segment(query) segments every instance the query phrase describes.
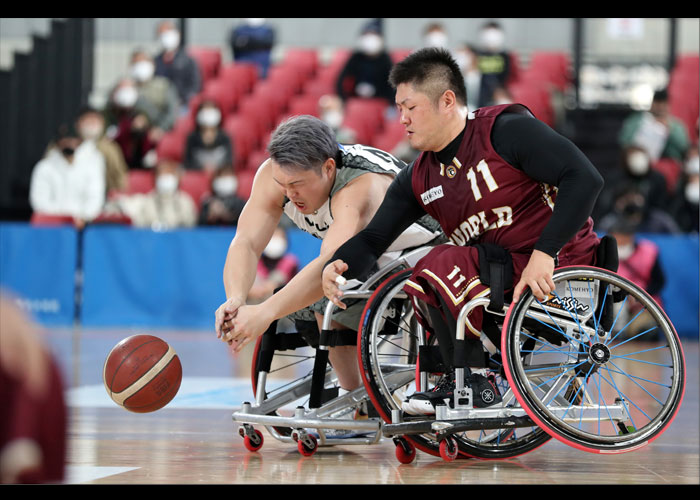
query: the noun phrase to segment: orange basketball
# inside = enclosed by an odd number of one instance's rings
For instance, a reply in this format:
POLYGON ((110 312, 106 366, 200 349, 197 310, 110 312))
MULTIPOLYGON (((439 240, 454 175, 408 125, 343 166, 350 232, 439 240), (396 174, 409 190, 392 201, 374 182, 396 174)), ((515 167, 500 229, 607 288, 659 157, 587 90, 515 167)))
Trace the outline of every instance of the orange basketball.
POLYGON ((112 400, 129 411, 140 413, 152 412, 162 408, 172 400, 179 390, 182 377, 182 368, 179 358, 173 348, 160 338, 149 335, 135 335, 122 340, 111 350, 104 364, 103 377, 106 389, 112 400))

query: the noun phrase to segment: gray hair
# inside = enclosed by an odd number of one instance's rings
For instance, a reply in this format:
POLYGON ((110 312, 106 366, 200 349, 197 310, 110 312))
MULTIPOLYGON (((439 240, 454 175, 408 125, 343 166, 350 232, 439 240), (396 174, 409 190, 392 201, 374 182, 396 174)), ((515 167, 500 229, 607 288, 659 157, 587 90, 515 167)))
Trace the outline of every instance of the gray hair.
POLYGON ((331 158, 335 158, 339 148, 334 132, 324 121, 309 115, 300 115, 288 119, 280 124, 272 134, 267 148, 272 160, 284 168, 299 168, 305 170, 320 170, 321 165, 331 158))

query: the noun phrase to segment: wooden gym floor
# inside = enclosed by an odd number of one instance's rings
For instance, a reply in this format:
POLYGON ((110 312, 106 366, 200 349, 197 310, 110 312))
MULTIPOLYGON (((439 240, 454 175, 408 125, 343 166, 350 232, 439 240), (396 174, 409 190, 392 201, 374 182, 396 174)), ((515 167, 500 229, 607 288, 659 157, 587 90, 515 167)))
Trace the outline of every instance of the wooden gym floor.
POLYGON ((402 466, 394 456, 394 444, 386 438, 380 444, 321 447, 313 457, 302 457, 294 445, 276 440, 262 428, 265 439, 264 447, 254 454, 246 449, 231 416, 241 403, 252 398, 250 386, 250 351, 233 357, 226 346, 209 331, 50 330, 48 340, 65 374, 66 400, 69 410, 67 484, 118 484, 155 485, 167 484, 208 485, 428 485, 558 485, 571 484, 594 485, 700 485, 698 399, 698 340, 684 339, 687 370, 687 388, 681 410, 667 431, 658 439, 641 450, 620 455, 604 456, 576 450, 553 439, 535 451, 513 459, 492 461, 462 458, 451 463, 421 452, 413 463, 402 466), (149 414, 133 414, 116 406, 108 397, 101 380, 102 367, 107 353, 121 339, 137 333, 155 334, 172 344, 181 358, 184 376, 179 394, 165 409, 149 414))

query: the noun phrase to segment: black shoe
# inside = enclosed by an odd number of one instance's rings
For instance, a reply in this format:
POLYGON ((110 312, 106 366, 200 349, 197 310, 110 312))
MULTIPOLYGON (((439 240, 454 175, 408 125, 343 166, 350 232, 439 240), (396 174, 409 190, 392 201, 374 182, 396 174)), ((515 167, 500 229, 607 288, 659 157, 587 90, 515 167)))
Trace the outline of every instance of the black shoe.
MULTIPOLYGON (((454 374, 450 373, 444 376, 431 391, 415 393, 402 403, 402 410, 409 415, 434 415, 436 405, 447 405, 453 408, 453 396, 456 385, 454 374)), ((471 387, 473 395, 473 406, 477 408, 487 407, 503 401, 495 383, 495 377, 491 374, 487 377, 480 374, 465 374, 465 387, 471 387)))

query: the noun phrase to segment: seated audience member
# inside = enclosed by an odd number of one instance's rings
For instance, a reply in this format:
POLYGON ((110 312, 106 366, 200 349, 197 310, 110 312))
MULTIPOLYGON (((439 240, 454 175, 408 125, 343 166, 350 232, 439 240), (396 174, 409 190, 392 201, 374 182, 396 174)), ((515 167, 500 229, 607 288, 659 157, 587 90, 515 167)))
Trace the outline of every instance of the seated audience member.
POLYGON ((621 220, 625 223, 635 228, 640 233, 680 234, 678 225, 667 211, 660 209, 649 204, 645 195, 633 186, 622 186, 616 193, 611 211, 602 217, 595 230, 603 232, 609 232, 612 226, 621 220))
POLYGON ((319 112, 321 120, 328 124, 335 134, 338 141, 343 144, 352 144, 356 142, 356 133, 353 129, 348 128, 343 125, 344 115, 344 105, 340 97, 334 94, 325 94, 319 100, 319 112))
POLYGON ((462 44, 454 50, 454 56, 462 71, 464 77, 467 94, 467 105, 469 111, 473 111, 479 107, 479 95, 481 84, 481 73, 478 67, 478 58, 477 51, 472 45, 466 44, 462 44))
POLYGON ((700 187, 700 166, 697 146, 690 150, 688 158, 683 167, 683 171, 677 186, 675 195, 671 203, 671 213, 678 224, 681 231, 687 233, 699 233, 699 209, 700 187))
POLYGON ((487 22, 480 30, 479 35, 480 43, 478 57, 478 67, 481 74, 481 85, 479 93, 479 107, 493 104, 493 93, 496 88, 507 86, 511 73, 511 53, 505 49, 505 34, 501 25, 496 22, 487 22))
POLYGON ((187 108, 191 98, 201 90, 201 76, 199 67, 194 59, 190 57, 182 46, 180 32, 173 21, 167 20, 158 24, 157 35, 161 51, 154 59, 155 67, 155 75, 167 78, 176 88, 183 112, 187 112, 187 108))
POLYGON ((271 55, 276 39, 276 34, 274 28, 266 23, 265 18, 247 18, 244 23, 234 28, 231 32, 229 42, 234 62, 242 62, 255 64, 258 68, 258 76, 262 79, 266 78, 271 62, 271 55))
POLYGON ((34 168, 31 176, 29 197, 31 206, 34 212, 62 216, 68 216, 74 219, 76 227, 81 228, 100 214, 105 201, 105 160, 92 141, 83 141, 72 125, 61 125, 57 134, 45 157, 40 160, 34 168))
POLYGON ((134 82, 130 79, 124 79, 117 84, 111 95, 108 111, 109 123, 108 134, 120 148, 129 169, 154 168, 157 159, 156 152, 157 142, 150 137, 151 123, 147 115, 137 106, 138 100, 138 91, 134 82))
POLYGON ((222 113, 216 102, 212 100, 205 100, 200 104, 196 117, 196 128, 188 136, 186 140, 184 165, 186 169, 206 171, 212 173, 219 168, 233 165, 233 147, 231 139, 221 126, 222 120, 222 113))
POLYGON ((653 166, 659 159, 666 158, 675 160, 680 164, 685 160, 690 144, 687 130, 681 121, 671 115, 668 93, 665 89, 655 92, 649 111, 634 112, 625 119, 620 130, 619 141, 622 147, 634 146, 644 149, 647 153, 653 166))
POLYGON ((382 30, 381 20, 373 20, 363 27, 358 40, 358 47, 353 51, 345 65, 340 72, 336 84, 336 92, 344 102, 353 97, 372 98, 382 98, 386 100, 388 105, 394 106, 394 90, 389 84, 388 79, 393 63, 390 55, 385 48, 382 30))
POLYGON ((153 60, 147 52, 139 49, 132 54, 130 65, 130 75, 136 85, 138 97, 135 107, 146 115, 151 125, 149 132, 149 139, 157 143, 167 131, 172 129, 180 112, 180 101, 175 86, 166 78, 155 75, 155 65, 153 60))
POLYGON ((199 217, 199 225, 236 225, 246 202, 237 195, 238 181, 232 167, 220 167, 215 173, 212 179, 211 186, 211 194, 204 199, 201 206, 199 217))
POLYGON ((148 193, 121 197, 118 202, 123 214, 130 218, 133 226, 151 228, 155 230, 164 230, 196 226, 197 219, 197 207, 190 195, 178 188, 183 170, 179 163, 166 159, 161 159, 155 169, 155 189, 148 193))
POLYGON ((102 113, 95 109, 87 107, 80 112, 76 125, 80 136, 85 141, 92 141, 105 158, 106 180, 106 193, 123 190, 127 185, 127 175, 128 167, 121 149, 119 145, 111 139, 105 135, 105 119, 102 113))
POLYGON ((288 251, 288 240, 286 231, 283 227, 278 227, 264 250, 258 263, 256 279, 254 284, 251 288, 248 297, 249 303, 258 303, 271 296, 276 289, 286 284, 297 273, 299 263, 297 257, 288 251))

